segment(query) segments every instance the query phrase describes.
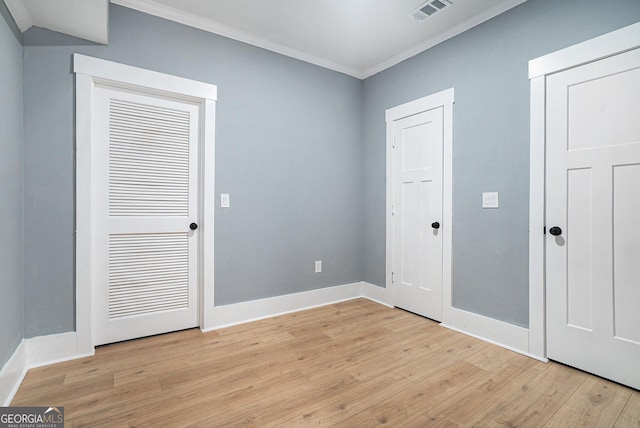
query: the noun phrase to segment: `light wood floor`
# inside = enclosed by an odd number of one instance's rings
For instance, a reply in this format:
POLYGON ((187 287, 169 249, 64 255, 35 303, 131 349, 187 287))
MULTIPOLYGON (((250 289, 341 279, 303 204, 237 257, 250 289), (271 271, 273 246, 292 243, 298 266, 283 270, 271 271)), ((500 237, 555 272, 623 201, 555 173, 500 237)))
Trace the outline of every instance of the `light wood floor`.
POLYGON ((286 427, 301 425, 341 426, 345 427, 385 425, 395 427, 429 426, 592 427, 640 427, 640 392, 556 363, 543 363, 449 330, 430 320, 360 299, 202 334, 199 330, 189 330, 97 348, 96 356, 30 370, 11 405, 65 406, 66 426, 107 427, 249 426, 286 427))

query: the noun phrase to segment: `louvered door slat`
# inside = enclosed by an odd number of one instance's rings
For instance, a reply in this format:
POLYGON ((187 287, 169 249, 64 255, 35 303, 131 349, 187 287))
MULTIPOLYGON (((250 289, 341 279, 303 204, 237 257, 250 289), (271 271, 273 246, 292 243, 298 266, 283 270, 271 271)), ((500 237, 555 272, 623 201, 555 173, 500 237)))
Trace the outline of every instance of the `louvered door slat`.
POLYGON ((186 308, 189 303, 189 258, 188 233, 143 234, 109 235, 109 319, 143 314, 156 311, 186 308))
MULTIPOLYGON (((119 142, 124 142, 128 141, 131 137, 131 135, 135 135, 138 139, 138 146, 142 148, 148 148, 150 151, 158 147, 165 147, 167 142, 175 141, 177 139, 175 137, 169 136, 166 138, 162 138, 162 136, 157 136, 153 138, 142 136, 138 134, 124 135, 120 136, 117 132, 113 131, 110 136, 112 141, 119 142)), ((167 151, 171 153, 175 153, 179 154, 182 152, 179 150, 173 150, 169 147, 167 147, 167 151)))
POLYGON ((183 172, 188 159, 183 160, 175 158, 173 159, 166 159, 161 155, 153 155, 149 153, 143 154, 146 158, 144 163, 136 161, 134 156, 133 160, 130 152, 120 154, 116 153, 111 153, 112 160, 122 161, 126 161, 133 165, 141 166, 150 165, 160 165, 167 171, 174 171, 183 172))
POLYGON ((123 100, 110 99, 109 108, 109 216, 144 216, 189 215, 190 140, 191 118, 188 111, 182 111, 123 100))

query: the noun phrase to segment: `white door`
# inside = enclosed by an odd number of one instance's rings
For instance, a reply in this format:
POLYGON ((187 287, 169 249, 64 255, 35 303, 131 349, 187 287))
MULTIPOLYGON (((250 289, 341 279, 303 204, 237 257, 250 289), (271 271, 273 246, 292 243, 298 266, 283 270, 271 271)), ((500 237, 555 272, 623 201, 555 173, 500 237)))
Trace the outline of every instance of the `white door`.
POLYGON ((116 88, 97 86, 95 91, 93 137, 96 141, 92 176, 95 201, 93 244, 97 274, 93 286, 93 338, 96 345, 198 326, 198 290, 197 286, 198 232, 197 227, 199 110, 197 105, 181 100, 116 88))
POLYGON ((439 107, 394 121, 393 176, 393 248, 392 277, 394 305, 435 320, 441 320, 442 312, 442 256, 443 242, 442 238, 443 186, 443 108, 439 107))
POLYGON ((549 76, 547 83, 547 126, 546 225, 547 353, 548 357, 636 388, 640 388, 640 49, 637 49, 549 76))

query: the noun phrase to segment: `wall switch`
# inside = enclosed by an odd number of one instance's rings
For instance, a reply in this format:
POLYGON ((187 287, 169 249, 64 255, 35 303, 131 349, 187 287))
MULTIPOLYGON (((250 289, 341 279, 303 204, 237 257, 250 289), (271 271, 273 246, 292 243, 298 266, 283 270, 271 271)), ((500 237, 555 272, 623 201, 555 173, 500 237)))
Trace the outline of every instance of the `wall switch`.
POLYGON ((322 271, 322 261, 315 261, 315 273, 321 273, 322 271))
POLYGON ((229 208, 230 206, 230 199, 229 194, 221 194, 220 197, 221 208, 229 208))
POLYGON ((483 195, 483 200, 482 207, 485 208, 499 208, 499 193, 497 192, 484 192, 483 195))

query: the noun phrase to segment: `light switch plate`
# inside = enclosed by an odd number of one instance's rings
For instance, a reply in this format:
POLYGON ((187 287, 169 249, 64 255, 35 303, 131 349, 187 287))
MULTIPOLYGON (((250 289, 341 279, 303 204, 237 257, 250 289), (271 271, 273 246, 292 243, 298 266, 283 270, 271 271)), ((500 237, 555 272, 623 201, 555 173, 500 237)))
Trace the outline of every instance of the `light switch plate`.
POLYGON ((484 192, 483 195, 483 200, 482 207, 485 208, 499 208, 499 193, 497 192, 484 192))
POLYGON ((229 208, 230 206, 230 199, 229 194, 221 194, 220 197, 221 208, 229 208))

